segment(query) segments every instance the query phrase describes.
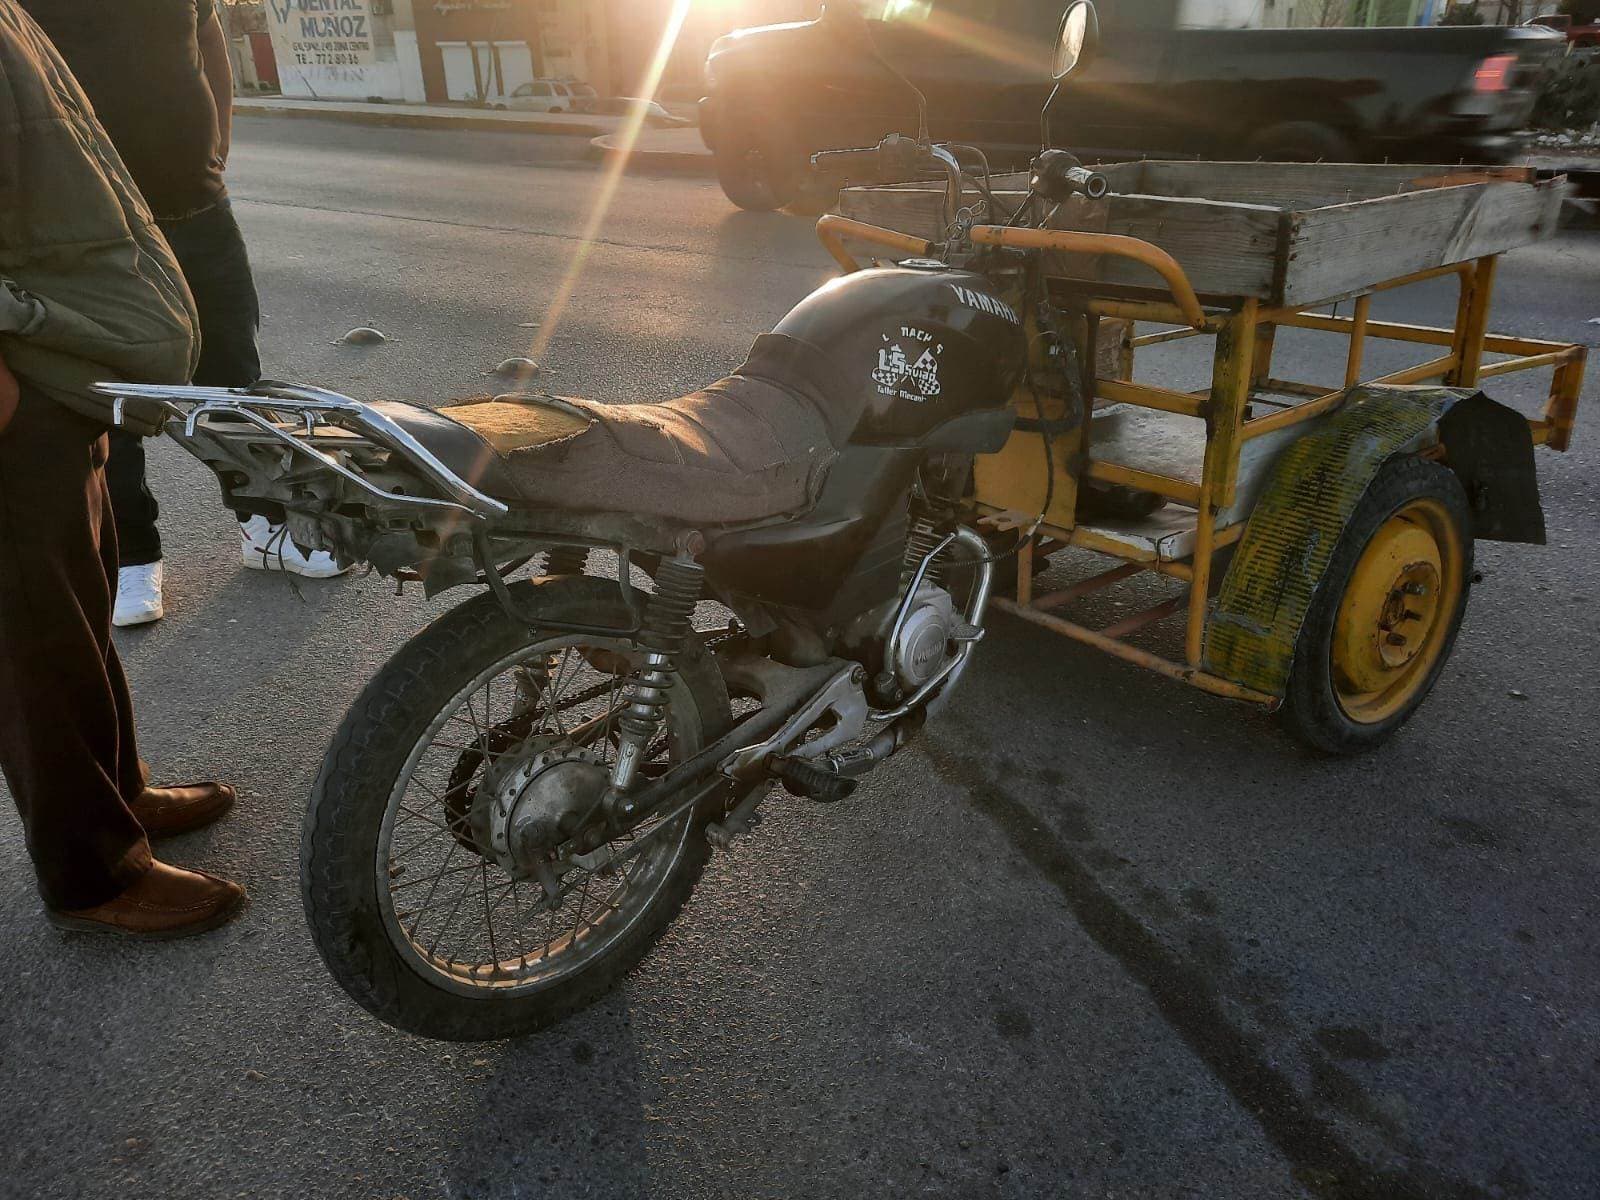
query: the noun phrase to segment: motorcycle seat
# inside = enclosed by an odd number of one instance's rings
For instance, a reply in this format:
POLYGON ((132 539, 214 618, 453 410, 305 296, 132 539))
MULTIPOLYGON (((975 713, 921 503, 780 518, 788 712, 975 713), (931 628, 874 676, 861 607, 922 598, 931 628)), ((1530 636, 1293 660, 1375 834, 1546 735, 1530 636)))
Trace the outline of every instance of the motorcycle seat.
POLYGON ((458 402, 434 411, 393 401, 380 406, 452 470, 481 491, 516 508, 618 513, 708 527, 750 523, 809 509, 857 418, 825 359, 814 347, 784 335, 759 337, 746 363, 734 374, 693 393, 667 402, 615 404, 531 394, 502 395, 458 402))

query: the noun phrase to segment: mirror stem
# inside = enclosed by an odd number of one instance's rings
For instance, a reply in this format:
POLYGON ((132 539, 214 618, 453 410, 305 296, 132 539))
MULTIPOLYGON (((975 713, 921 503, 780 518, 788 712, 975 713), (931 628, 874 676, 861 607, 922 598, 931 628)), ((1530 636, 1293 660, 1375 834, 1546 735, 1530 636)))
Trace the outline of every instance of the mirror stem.
POLYGON ((1052 111, 1061 90, 1061 82, 1057 80, 1041 113, 1041 150, 1048 150, 1053 147, 1051 127, 1051 119, 1052 111))

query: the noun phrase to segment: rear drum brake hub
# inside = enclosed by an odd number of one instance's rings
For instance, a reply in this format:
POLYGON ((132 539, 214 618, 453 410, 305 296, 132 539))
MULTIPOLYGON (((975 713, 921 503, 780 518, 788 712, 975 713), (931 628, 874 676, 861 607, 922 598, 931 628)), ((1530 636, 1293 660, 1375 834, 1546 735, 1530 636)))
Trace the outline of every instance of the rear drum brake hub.
POLYGON ((547 860, 550 852, 573 835, 584 817, 597 810, 609 780, 609 772, 595 752, 563 742, 540 739, 523 751, 497 762, 478 789, 471 811, 473 835, 479 849, 516 879, 532 876, 536 864, 547 860))

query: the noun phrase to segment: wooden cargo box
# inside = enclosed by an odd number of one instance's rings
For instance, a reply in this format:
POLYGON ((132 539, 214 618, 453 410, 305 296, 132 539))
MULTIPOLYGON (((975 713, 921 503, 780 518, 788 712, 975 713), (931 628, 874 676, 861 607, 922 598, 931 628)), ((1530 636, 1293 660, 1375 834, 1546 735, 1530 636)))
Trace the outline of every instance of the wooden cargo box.
MULTIPOLYGON (((1251 297, 1273 306, 1298 307, 1355 294, 1380 281, 1512 249, 1553 235, 1566 185, 1560 178, 1538 183, 1531 168, 1402 165, 1246 163, 1143 161, 1103 167, 1112 191, 1098 202, 1076 197, 1056 212, 1053 227, 1125 235, 1148 241, 1174 256, 1201 297, 1251 297)), ((845 189, 839 207, 844 216, 922 237, 938 239, 942 183, 918 183, 845 189)), ((1052 274, 1091 283, 1160 288, 1160 279, 1138 264, 1119 258, 1058 255, 1051 264, 1052 274)), ((992 189, 1004 213, 984 215, 981 221, 1003 221, 1026 194, 1026 175, 995 176, 992 189)), ((979 201, 971 191, 963 203, 979 201)))

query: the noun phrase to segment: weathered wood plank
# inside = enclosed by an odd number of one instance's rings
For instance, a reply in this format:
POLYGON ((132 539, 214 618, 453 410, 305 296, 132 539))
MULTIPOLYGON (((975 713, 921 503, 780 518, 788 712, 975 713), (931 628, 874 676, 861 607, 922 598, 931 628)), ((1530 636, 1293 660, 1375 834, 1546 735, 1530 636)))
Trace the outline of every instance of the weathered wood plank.
POLYGON ((1531 186, 1490 183, 1462 185, 1311 210, 1292 215, 1283 304, 1300 305, 1347 295, 1378 282, 1503 251, 1540 240, 1555 232, 1564 188, 1558 181, 1531 186))
MULTIPOLYGON (((1101 202, 1075 200, 1058 211, 1055 227, 1122 234, 1151 242, 1175 257, 1201 295, 1249 297, 1277 305, 1305 305, 1346 296, 1389 279, 1530 244, 1554 233, 1564 187, 1560 182, 1526 183, 1521 169, 1439 167, 1422 164, 1385 165, 1143 162, 1109 167, 1114 189, 1139 187, 1138 193, 1115 190, 1101 202), (1202 189, 1201 194, 1153 194, 1179 188, 1202 189), (1253 202, 1268 192, 1277 192, 1277 204, 1253 202), (1377 193, 1347 203, 1341 198, 1365 192, 1377 193)), ((941 189, 934 183, 845 190, 840 205, 845 215, 927 238, 938 238, 941 189)), ((1063 256, 1047 260, 1047 272, 1062 278, 1138 287, 1159 287, 1153 275, 1135 263, 1110 257, 1063 256)), ((1008 175, 993 179, 997 203, 1009 213, 1025 194, 1026 176, 1008 175)), ((970 191, 963 203, 979 199, 970 191)))
POLYGON ((1202 197, 1218 201, 1255 203, 1296 210, 1337 205, 1405 193, 1429 185, 1428 181, 1444 178, 1461 183, 1508 178, 1507 171, 1516 172, 1517 182, 1533 182, 1533 169, 1422 164, 1322 164, 1254 162, 1229 163, 1152 161, 1145 163, 1139 190, 1148 195, 1202 197))
MULTIPOLYGON (((1258 205, 1222 203, 1207 199, 1109 195, 1110 208, 1106 231, 1146 240, 1169 252, 1184 269, 1197 293, 1272 298, 1280 227, 1284 218, 1280 210, 1258 205)), ((1161 287, 1160 280, 1150 270, 1128 260, 1103 257, 1099 278, 1105 282, 1161 287)))

